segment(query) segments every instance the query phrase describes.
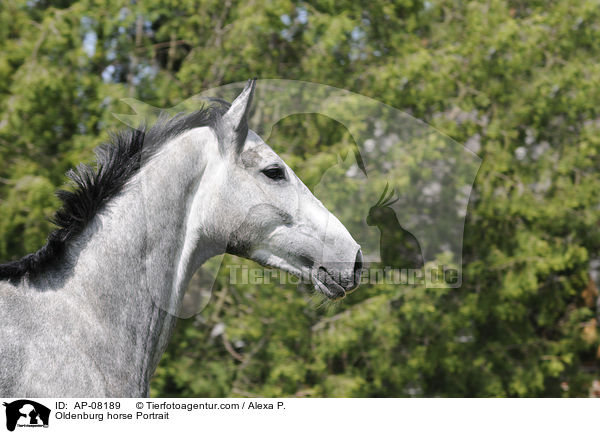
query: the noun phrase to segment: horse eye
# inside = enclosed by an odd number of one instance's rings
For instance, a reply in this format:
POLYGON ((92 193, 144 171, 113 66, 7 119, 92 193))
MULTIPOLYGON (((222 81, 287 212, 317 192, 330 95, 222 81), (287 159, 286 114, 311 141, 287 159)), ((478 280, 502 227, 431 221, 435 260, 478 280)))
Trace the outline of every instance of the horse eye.
POLYGON ((285 172, 283 168, 279 166, 270 166, 262 170, 262 173, 269 178, 273 180, 282 180, 286 179, 286 177, 285 172))

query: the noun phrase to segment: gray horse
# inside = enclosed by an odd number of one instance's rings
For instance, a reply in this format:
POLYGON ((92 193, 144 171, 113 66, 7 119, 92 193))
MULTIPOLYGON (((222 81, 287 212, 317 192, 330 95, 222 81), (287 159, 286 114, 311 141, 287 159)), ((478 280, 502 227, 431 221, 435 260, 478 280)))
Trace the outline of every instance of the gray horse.
POLYGON ((72 192, 58 192, 64 204, 53 219, 57 227, 42 249, 15 262, 0 266, 0 396, 79 397, 89 396, 124 397, 148 396, 150 379, 173 331, 176 316, 191 276, 207 259, 225 252, 248 258, 268 267, 275 267, 312 281, 317 291, 331 299, 339 299, 357 286, 362 266, 360 247, 337 218, 327 211, 290 169, 248 126, 248 114, 255 86, 253 79, 232 104, 217 100, 195 113, 161 120, 149 130, 141 129, 122 132, 97 150, 97 168, 81 166, 67 174, 76 184, 72 192))

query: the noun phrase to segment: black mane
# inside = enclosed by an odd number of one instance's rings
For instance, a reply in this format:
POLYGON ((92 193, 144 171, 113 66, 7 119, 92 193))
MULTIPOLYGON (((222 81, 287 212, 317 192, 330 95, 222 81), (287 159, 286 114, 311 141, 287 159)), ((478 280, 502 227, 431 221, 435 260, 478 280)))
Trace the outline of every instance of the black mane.
POLYGON ((226 101, 211 99, 216 103, 186 115, 180 114, 170 118, 162 116, 150 130, 144 126, 134 129, 127 129, 111 135, 111 140, 95 149, 96 163, 95 167, 81 164, 74 170, 69 170, 66 175, 72 182, 74 191, 58 190, 57 195, 63 204, 50 221, 58 227, 48 237, 46 244, 35 253, 29 254, 19 260, 0 265, 0 280, 17 280, 23 277, 33 277, 56 263, 63 255, 66 243, 81 233, 103 205, 120 192, 124 185, 139 171, 142 161, 156 151, 163 143, 190 129, 203 126, 214 127, 229 105, 226 101))

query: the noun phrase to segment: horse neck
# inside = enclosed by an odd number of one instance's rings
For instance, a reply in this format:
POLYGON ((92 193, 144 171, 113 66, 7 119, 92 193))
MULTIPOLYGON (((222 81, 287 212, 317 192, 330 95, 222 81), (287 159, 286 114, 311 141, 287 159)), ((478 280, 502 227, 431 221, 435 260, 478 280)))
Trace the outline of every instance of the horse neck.
POLYGON ((117 358, 130 374, 134 372, 139 374, 137 381, 142 388, 146 388, 169 338, 187 285, 194 270, 210 257, 220 253, 210 241, 191 236, 189 217, 190 203, 199 187, 207 161, 197 152, 198 143, 177 139, 177 143, 171 143, 143 167, 138 175, 134 177, 121 194, 111 200, 67 251, 74 266, 66 290, 79 302, 79 306, 93 322, 97 322, 107 336, 99 338, 107 345, 100 345, 98 360, 106 360, 107 366, 116 366, 112 358, 117 358))

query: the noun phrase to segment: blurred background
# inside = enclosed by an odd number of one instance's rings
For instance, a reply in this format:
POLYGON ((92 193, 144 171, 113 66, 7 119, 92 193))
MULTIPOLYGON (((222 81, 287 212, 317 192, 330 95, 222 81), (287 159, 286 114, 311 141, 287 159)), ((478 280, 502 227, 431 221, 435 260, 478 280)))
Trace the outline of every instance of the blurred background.
MULTIPOLYGON (((205 397, 243 396, 352 397, 456 396, 485 397, 594 396, 600 393, 598 315, 600 181, 598 173, 600 162, 600 9, 596 1, 418 1, 367 1, 101 0, 11 0, 0 2, 0 262, 16 259, 41 247, 53 226, 47 220, 59 206, 53 191, 64 186, 66 170, 81 162, 93 162, 93 148, 108 139, 108 133, 123 126, 112 114, 131 112, 119 99, 130 96, 158 107, 171 107, 203 90, 251 78, 304 80, 342 88, 374 98, 422 120, 466 146, 482 158, 467 211, 463 247, 463 285, 459 288, 439 289, 400 285, 365 285, 339 303, 322 307, 307 286, 290 284, 230 284, 228 268, 222 268, 205 310, 180 322, 152 382, 152 396, 205 397)), ((312 189, 352 141, 345 127, 323 115, 292 115, 277 124, 268 142, 312 189)), ((239 266, 250 263, 228 255, 224 263, 239 266)))

